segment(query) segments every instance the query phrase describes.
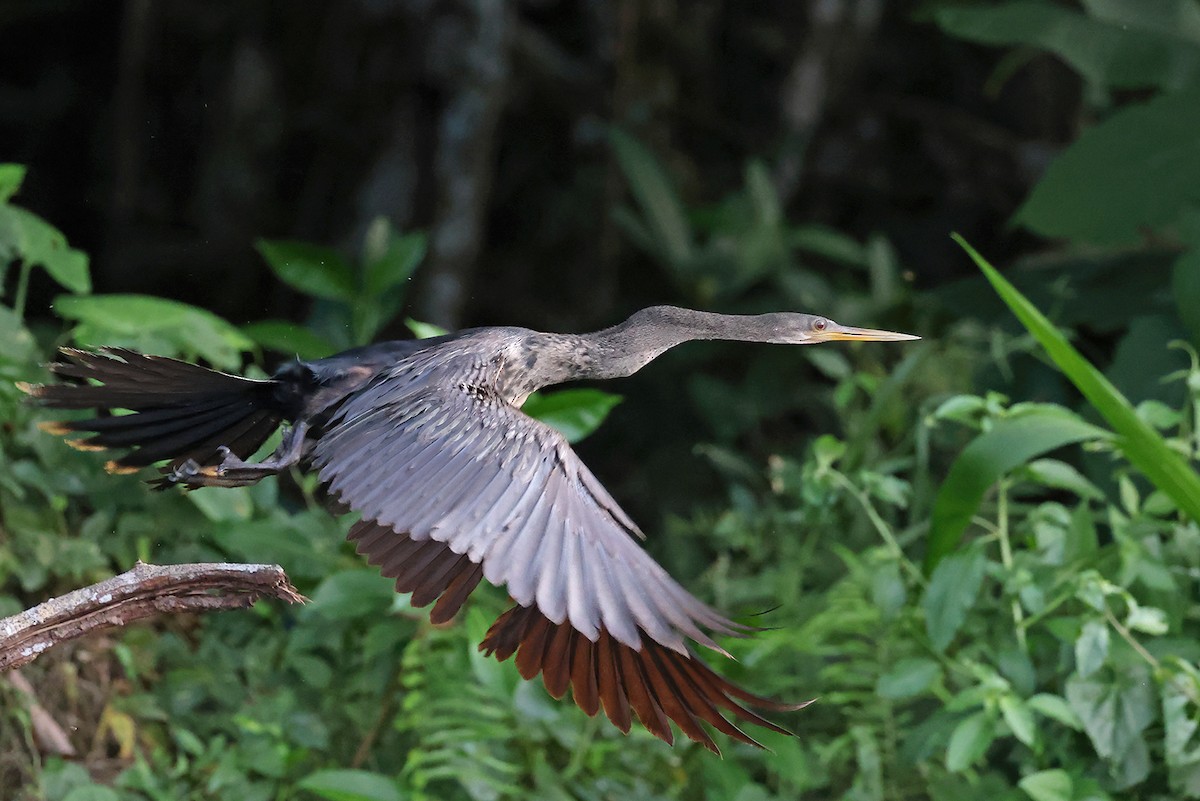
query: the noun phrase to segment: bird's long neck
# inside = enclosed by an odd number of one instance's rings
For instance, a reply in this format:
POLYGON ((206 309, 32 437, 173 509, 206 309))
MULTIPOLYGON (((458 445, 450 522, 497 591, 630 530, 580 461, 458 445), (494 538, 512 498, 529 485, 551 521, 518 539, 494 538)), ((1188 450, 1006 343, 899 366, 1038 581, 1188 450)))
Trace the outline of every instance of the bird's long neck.
POLYGON ((773 341, 771 315, 744 316, 712 313, 669 306, 659 306, 640 310, 618 325, 592 333, 578 336, 579 347, 575 379, 605 379, 629 376, 669 349, 692 340, 729 340, 763 342, 773 341))

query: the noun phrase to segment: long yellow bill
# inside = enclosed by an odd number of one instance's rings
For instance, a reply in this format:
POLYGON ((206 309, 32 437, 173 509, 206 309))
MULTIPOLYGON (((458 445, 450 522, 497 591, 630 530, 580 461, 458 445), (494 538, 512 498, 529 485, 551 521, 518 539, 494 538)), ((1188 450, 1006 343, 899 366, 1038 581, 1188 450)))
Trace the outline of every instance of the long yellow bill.
POLYGON ((844 326, 829 320, 825 330, 814 333, 813 340, 818 341, 899 341, 920 340, 919 336, 904 333, 872 329, 844 326))

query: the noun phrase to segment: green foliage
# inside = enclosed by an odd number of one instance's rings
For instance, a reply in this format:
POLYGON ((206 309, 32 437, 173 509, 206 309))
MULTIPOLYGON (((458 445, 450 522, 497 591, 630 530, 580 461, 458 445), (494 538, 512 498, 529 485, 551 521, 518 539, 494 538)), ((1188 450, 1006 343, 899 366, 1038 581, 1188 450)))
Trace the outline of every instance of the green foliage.
MULTIPOLYGON (((346 524, 320 510, 312 478, 296 477, 235 492, 147 493, 134 478, 100 475, 96 459, 37 433, 11 381, 37 380, 56 331, 33 337, 23 312, 30 271, 40 266, 69 293, 55 309, 74 323, 74 338, 156 336, 161 350, 236 364, 248 343, 309 357, 368 340, 397 318, 425 239, 373 224, 358 261, 313 245, 262 241, 260 251, 278 278, 315 300, 305 325, 269 320, 243 329, 147 299, 88 297, 58 232, 0 226, 0 262, 21 266, 0 313, 0 607, 9 612, 122 569, 135 559, 280 561, 313 602, 299 610, 270 605, 183 622, 166 619, 44 657, 28 670, 51 714, 70 715, 113 771, 89 776, 94 761, 41 760, 23 698, 0 695, 0 787, 23 787, 21 799, 268 799, 783 799, 1096 801, 1200 798, 1200 535, 1195 506, 1200 420, 1200 356, 1168 341, 1200 329, 1200 229, 1194 207, 1197 4, 1186 0, 1084 0, 1080 12, 1056 3, 953 4, 935 12, 942 27, 972 40, 1025 48, 999 65, 997 81, 1037 48, 1056 54, 1085 76, 1096 124, 1058 159, 1016 219, 1025 227, 1068 240, 1035 271, 1018 264, 1005 281, 979 259, 986 279, 917 293, 887 240, 789 223, 760 161, 748 164, 742 187, 711 207, 691 206, 652 151, 620 131, 609 139, 633 201, 615 216, 628 237, 665 272, 685 302, 741 313, 791 307, 925 334, 916 348, 746 348, 731 367, 714 343, 667 356, 644 380, 661 381, 710 475, 707 488, 663 522, 644 520, 653 554, 706 600, 767 628, 750 639, 724 642, 738 661, 714 660, 728 677, 787 700, 819 699, 802 712, 778 717, 801 736, 764 736, 769 752, 726 743, 722 761, 685 742, 669 748, 638 728, 626 737, 475 650, 504 593, 482 588, 458 623, 435 628, 342 542, 346 524), (186 342, 150 324, 176 313, 189 332, 186 342), (1025 327, 1014 325, 985 282, 989 280, 1025 327)), ((598 425, 617 400, 585 390, 531 398, 526 408, 577 439, 598 425)), ((679 470, 687 454, 655 441, 617 463, 633 473, 641 460, 679 470)), ((0 202, 7 208, 24 172, 0 165, 0 202)), ((442 332, 409 322, 419 336, 442 332)))
POLYGON ((368 228, 363 241, 360 263, 353 268, 337 250, 302 242, 259 240, 256 247, 278 280, 317 300, 308 327, 303 327, 279 320, 254 323, 245 328, 246 333, 264 347, 308 359, 321 357, 351 347, 371 343, 401 309, 410 279, 424 257, 427 246, 426 235, 420 232, 401 234, 384 218, 377 218, 368 228))

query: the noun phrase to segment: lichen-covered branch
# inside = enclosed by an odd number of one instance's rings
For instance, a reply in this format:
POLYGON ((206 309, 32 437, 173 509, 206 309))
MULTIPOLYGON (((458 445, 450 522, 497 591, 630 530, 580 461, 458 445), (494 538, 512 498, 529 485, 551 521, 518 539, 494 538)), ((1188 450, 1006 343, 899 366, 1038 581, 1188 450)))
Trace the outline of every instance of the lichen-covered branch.
POLYGON ((27 664, 58 643, 83 636, 94 631, 123 625, 162 613, 190 612, 250 607, 259 597, 275 597, 293 604, 305 600, 292 586, 282 568, 276 565, 209 563, 160 566, 139 562, 131 570, 109 579, 49 600, 16 615, 0 620, 0 672, 27 664))

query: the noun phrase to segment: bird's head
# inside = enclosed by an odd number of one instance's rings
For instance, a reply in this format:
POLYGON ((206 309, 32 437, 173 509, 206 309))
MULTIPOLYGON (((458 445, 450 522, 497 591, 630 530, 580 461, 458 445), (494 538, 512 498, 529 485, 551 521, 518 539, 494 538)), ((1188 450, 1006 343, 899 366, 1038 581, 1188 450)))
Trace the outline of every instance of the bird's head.
POLYGON ((777 313, 762 316, 769 319, 769 325, 774 331, 774 341, 790 344, 812 344, 833 341, 898 341, 919 340, 919 336, 903 333, 882 330, 845 326, 823 316, 799 313, 777 313))

